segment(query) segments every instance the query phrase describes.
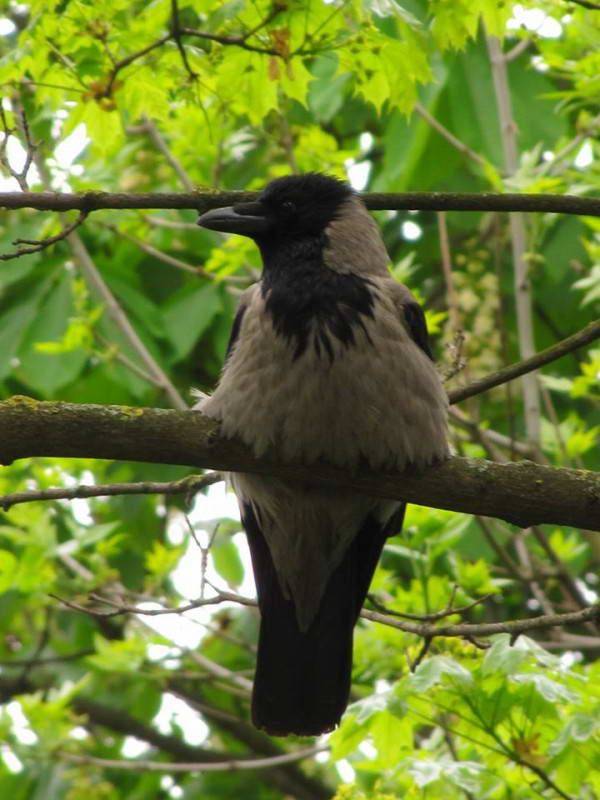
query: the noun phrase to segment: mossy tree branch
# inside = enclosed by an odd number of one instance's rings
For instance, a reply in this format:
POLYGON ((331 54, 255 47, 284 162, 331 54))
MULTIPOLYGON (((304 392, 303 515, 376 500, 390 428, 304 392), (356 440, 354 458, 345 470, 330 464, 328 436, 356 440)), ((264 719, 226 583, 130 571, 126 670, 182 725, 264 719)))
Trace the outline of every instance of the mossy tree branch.
POLYGON ((254 472, 291 478, 317 480, 334 485, 341 484, 379 496, 400 499, 417 504, 503 519, 523 527, 544 523, 560 524, 600 531, 600 475, 583 470, 559 469, 524 461, 504 464, 454 457, 419 473, 413 470, 402 473, 377 474, 366 471, 351 475, 324 464, 307 466, 295 463, 281 463, 273 452, 257 459, 242 442, 220 438, 217 423, 198 412, 116 406, 78 405, 59 402, 40 402, 24 397, 15 397, 0 403, 0 463, 8 464, 17 459, 36 456, 97 458, 186 465, 198 468, 254 472))

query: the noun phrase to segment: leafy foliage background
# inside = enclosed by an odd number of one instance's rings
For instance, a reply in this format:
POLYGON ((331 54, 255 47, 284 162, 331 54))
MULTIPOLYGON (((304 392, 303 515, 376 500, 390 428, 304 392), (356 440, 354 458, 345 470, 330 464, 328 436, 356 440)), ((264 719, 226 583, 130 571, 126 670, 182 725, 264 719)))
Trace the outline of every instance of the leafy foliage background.
MULTIPOLYGON (((310 170, 365 176, 370 190, 597 192, 600 185, 597 136, 600 119, 600 10, 594 3, 409 0, 170 2, 35 0, 26 5, 0 3, 5 32, 0 39, 4 163, 19 171, 26 139, 22 111, 36 148, 27 179, 30 190, 174 191, 182 188, 256 189, 277 175, 310 170), (514 125, 506 127, 490 58, 491 40, 502 39, 514 125), (538 9, 539 32, 513 24, 525 9, 538 9), (517 144, 517 169, 506 168, 507 141, 517 144)), ((204 558, 182 520, 187 503, 172 496, 126 496, 86 501, 22 504, 0 514, 0 689, 5 705, 0 717, 0 795, 21 798, 308 798, 475 797, 479 798, 600 797, 599 633, 597 624, 511 641, 503 634, 484 653, 479 642, 437 638, 414 672, 409 669, 422 647, 417 638, 384 625, 361 622, 355 637, 354 703, 329 741, 330 751, 300 762, 245 771, 158 772, 110 768, 92 759, 216 762, 272 757, 308 744, 268 739, 248 723, 248 681, 252 674, 257 623, 255 608, 228 602, 199 617, 202 643, 183 644, 172 615, 159 634, 145 616, 86 614, 56 599, 87 606, 91 593, 130 606, 151 602, 174 608, 200 596, 204 558), (197 566, 196 592, 186 597, 176 577, 184 562, 197 566), (183 725, 174 713, 174 697, 188 711, 183 725), (194 716, 202 722, 200 735, 189 729, 194 716)), ((189 403, 189 387, 211 390, 222 362, 238 292, 256 276, 260 261, 250 241, 223 239, 196 227, 193 212, 98 212, 68 240, 42 252, 4 263, 0 270, 0 392, 67 401, 163 406, 173 403, 157 376, 168 375, 182 402, 189 403), (154 372, 98 290, 98 274, 148 352, 154 372)), ((388 609, 422 615, 481 600, 464 615, 471 620, 504 620, 580 608, 597 598, 598 534, 553 526, 523 532, 497 521, 412 506, 402 535, 390 541, 371 590, 388 609)), ((506 217, 488 213, 378 213, 396 277, 408 283, 425 305, 438 359, 446 370, 456 361, 457 333, 463 329, 465 369, 447 382, 449 388, 518 359, 521 330, 516 317, 510 228, 506 217), (446 231, 450 262, 439 252, 446 231)), ((600 303, 599 220, 542 214, 526 218, 526 253, 537 350, 573 333, 597 316, 600 303)), ((549 463, 598 470, 600 350, 592 348, 556 361, 541 374, 541 439, 533 457, 549 463)), ((465 402, 453 429, 453 444, 459 453, 497 459, 523 457, 527 433, 519 386, 510 384, 465 402)), ((1 469, 0 493, 93 481, 173 480, 188 474, 180 467, 42 458, 1 469)), ((222 591, 239 592, 249 567, 239 553, 239 522, 225 518, 218 527, 207 562, 222 591)), ((2 212, 0 252, 9 252, 15 238, 36 239, 57 233, 66 220, 29 210, 2 212)), ((216 530, 207 510, 191 515, 199 535, 216 530)))

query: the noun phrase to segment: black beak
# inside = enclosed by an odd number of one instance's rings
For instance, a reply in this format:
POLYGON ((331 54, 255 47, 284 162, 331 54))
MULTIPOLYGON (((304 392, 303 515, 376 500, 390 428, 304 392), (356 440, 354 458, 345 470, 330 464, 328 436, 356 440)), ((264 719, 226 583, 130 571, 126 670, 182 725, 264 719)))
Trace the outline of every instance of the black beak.
POLYGON ((264 207, 259 201, 250 203, 241 203, 234 206, 219 208, 208 211, 200 216, 197 224, 208 229, 224 232, 240 234, 252 237, 267 233, 270 227, 270 223, 266 215, 264 207))

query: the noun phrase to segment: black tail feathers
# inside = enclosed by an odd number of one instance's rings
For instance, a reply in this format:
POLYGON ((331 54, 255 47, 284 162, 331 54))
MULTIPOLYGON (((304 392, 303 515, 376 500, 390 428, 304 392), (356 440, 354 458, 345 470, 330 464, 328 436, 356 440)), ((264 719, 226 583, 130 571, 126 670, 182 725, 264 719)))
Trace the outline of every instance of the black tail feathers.
POLYGON ((249 540, 261 614, 261 623, 252 708, 253 724, 273 735, 318 735, 336 728, 348 702, 351 682, 353 629, 359 614, 386 537, 398 529, 398 515, 384 527, 372 517, 368 517, 329 582, 318 613, 307 631, 301 631, 297 623, 294 605, 282 593, 267 545, 251 508, 247 505, 244 509, 244 523, 249 540))

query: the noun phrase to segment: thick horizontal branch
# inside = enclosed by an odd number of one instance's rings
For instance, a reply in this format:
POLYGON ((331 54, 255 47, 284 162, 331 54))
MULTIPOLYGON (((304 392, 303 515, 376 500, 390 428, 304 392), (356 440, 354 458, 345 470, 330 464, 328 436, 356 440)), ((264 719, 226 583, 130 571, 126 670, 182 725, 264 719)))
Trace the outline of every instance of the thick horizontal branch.
POLYGON ((0 463, 9 464, 16 459, 36 456, 97 458, 174 464, 234 471, 246 471, 345 486, 379 496, 403 500, 417 504, 503 519, 523 527, 543 523, 560 524, 600 531, 600 475, 583 470, 557 469, 525 461, 504 464, 455 457, 420 472, 409 470, 402 473, 377 474, 366 471, 351 475, 325 464, 309 465, 282 463, 271 452, 258 460, 242 442, 220 438, 217 423, 197 411, 179 411, 118 406, 78 405, 56 402, 40 402, 24 397, 14 397, 0 404, 0 463))
MULTIPOLYGON (((552 194, 482 193, 446 193, 413 192, 409 193, 365 193, 360 196, 370 210, 492 211, 519 212, 550 212, 590 216, 600 216, 600 199, 595 198, 552 194)), ((193 209, 203 212, 210 209, 256 199, 259 193, 242 191, 220 192, 160 193, 111 193, 99 191, 78 194, 41 192, 18 192, 0 193, 0 208, 31 208, 39 210, 56 211, 78 210, 85 213, 103 209, 193 209)))

